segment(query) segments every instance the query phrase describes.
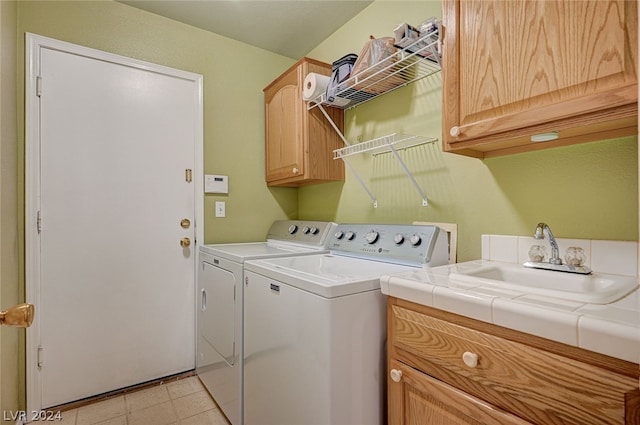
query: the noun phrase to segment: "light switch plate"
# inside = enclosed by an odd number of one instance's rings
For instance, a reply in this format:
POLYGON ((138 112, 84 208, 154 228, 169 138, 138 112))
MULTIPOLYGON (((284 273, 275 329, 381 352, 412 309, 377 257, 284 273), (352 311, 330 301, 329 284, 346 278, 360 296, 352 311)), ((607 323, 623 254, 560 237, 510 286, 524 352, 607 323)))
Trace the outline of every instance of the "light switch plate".
POLYGON ((215 216, 218 217, 225 217, 226 215, 226 203, 223 201, 216 201, 215 204, 215 216))

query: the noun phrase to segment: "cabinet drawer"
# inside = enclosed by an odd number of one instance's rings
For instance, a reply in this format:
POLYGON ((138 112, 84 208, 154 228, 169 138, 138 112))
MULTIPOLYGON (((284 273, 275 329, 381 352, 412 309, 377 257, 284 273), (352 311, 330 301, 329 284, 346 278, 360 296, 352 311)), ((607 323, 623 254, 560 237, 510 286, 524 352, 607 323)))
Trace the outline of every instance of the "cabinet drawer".
POLYGON ((582 425, 638 423, 638 383, 635 379, 515 342, 428 316, 393 304, 390 310, 390 336, 394 351, 399 360, 415 368, 496 406, 537 424, 569 424, 582 425), (477 365, 471 366, 464 363, 463 356, 470 362, 477 355, 477 365))

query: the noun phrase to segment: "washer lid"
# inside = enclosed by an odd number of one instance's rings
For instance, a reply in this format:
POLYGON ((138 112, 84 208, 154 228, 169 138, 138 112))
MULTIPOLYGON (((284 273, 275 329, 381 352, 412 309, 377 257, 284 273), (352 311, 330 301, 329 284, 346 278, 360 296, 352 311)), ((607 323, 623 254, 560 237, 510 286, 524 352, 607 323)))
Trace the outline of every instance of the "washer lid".
POLYGON ((398 273, 414 269, 416 267, 329 254, 317 254, 304 256, 276 258, 247 261, 244 268, 266 277, 304 290, 326 298, 331 298, 359 293, 374 290, 380 290, 380 276, 385 274, 398 273))
POLYGON ((302 247, 298 245, 279 243, 255 242, 253 243, 241 243, 219 244, 204 245, 200 247, 200 251, 232 261, 242 264, 245 260, 252 259, 298 255, 321 252, 327 252, 311 247, 302 247))

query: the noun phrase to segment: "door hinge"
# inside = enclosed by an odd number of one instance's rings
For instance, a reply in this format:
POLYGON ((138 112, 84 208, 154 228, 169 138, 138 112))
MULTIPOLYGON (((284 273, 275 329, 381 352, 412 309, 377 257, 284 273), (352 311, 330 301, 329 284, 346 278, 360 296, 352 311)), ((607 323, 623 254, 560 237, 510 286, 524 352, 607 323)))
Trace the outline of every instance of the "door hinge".
POLYGON ((40 345, 37 349, 37 366, 38 368, 42 368, 43 362, 43 347, 41 346, 40 345))
POLYGON ((36 79, 36 96, 40 97, 42 93, 42 78, 41 76, 37 76, 36 79))
POLYGON ((188 183, 192 182, 192 169, 186 169, 185 172, 185 179, 188 183))
POLYGON ((41 222, 41 213, 39 210, 37 213, 37 224, 36 222, 37 228, 37 233, 40 234, 41 232, 41 227, 42 229, 41 222))

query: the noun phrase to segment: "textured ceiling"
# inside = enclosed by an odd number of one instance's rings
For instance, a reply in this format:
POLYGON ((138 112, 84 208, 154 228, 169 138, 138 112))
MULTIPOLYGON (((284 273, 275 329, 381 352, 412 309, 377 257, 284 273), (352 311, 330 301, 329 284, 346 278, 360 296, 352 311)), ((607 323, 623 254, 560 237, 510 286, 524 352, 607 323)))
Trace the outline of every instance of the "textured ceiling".
POLYGON ((369 5, 372 0, 257 0, 118 0, 122 3, 175 20, 295 59, 302 57, 319 44, 349 20, 369 5))

